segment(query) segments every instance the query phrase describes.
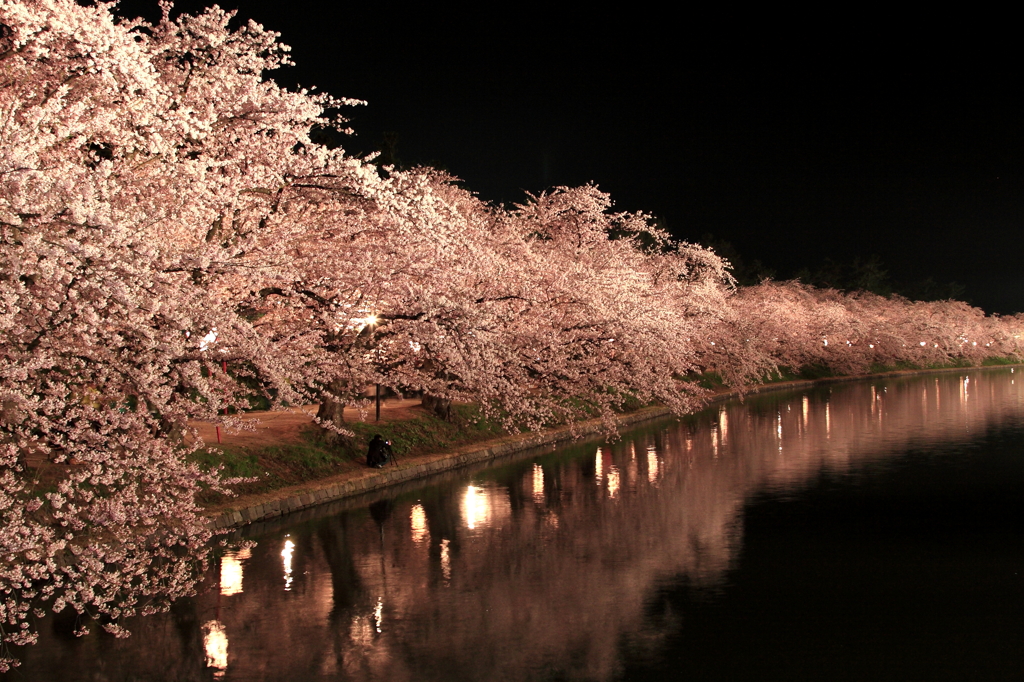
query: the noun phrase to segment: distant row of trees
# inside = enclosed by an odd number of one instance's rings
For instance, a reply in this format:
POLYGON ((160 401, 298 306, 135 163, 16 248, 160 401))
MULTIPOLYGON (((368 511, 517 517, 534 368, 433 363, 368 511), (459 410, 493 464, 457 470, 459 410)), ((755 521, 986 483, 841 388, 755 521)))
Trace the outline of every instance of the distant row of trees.
MULTIPOLYGON (((845 292, 868 292, 888 297, 894 295, 913 300, 934 301, 953 299, 964 300, 966 287, 956 282, 941 283, 931 277, 895 282, 879 256, 873 255, 866 258, 856 257, 848 261, 838 261, 827 257, 815 268, 805 267, 793 274, 793 279, 818 288, 834 289, 845 292)), ((732 267, 731 272, 739 286, 750 286, 759 284, 765 280, 776 280, 778 272, 758 259, 747 260, 731 242, 717 238, 711 234, 705 234, 700 238, 700 243, 713 249, 721 256, 729 261, 732 267)))
POLYGON ((263 75, 288 61, 288 50, 256 23, 230 30, 230 15, 216 9, 155 23, 117 22, 106 5, 82 6, 70 0, 0 1, 0 406, 0 632, 5 643, 34 642, 33 614, 68 608, 97 617, 116 635, 121 617, 157 609, 190 590, 210 533, 194 499, 200 489, 231 484, 191 463, 188 455, 204 445, 188 425, 197 418, 235 427, 254 392, 274 405, 320 403, 319 422, 334 437, 347 437, 341 412, 371 384, 424 392, 436 401, 473 401, 512 430, 601 416, 612 430, 614 414, 628 404, 659 402, 682 414, 699 406, 707 393, 695 380, 710 371, 741 387, 779 368, 814 364, 852 373, 877 364, 965 361, 1019 354, 1020 318, 993 318, 954 300, 928 304, 772 281, 737 289, 727 262, 706 247, 673 241, 644 214, 613 212, 609 197, 593 186, 551 189, 510 207, 488 205, 439 170, 387 169, 310 139, 311 131, 345 126, 325 113, 353 101, 281 89, 263 75), (55 480, 40 483, 38 461, 67 465, 55 480))

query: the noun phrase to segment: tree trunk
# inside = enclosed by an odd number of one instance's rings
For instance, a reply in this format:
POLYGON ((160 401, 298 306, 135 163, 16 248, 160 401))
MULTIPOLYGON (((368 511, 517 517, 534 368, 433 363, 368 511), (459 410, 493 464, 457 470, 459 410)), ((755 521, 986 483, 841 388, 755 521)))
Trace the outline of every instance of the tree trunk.
POLYGON ((421 402, 423 407, 445 421, 451 422, 451 400, 441 398, 424 394, 421 402))
POLYGON ((328 390, 322 394, 322 400, 316 416, 320 420, 325 440, 330 444, 336 444, 342 437, 339 433, 323 426, 323 424, 331 424, 340 428, 344 428, 344 403, 336 398, 341 395, 345 387, 344 383, 340 379, 335 379, 329 385, 328 390))

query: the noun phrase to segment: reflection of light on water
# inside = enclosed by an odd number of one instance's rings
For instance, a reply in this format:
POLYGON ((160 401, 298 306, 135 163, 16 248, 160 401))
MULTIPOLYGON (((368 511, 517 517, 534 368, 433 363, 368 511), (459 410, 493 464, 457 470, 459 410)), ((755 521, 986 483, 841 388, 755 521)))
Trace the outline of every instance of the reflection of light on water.
POLYGON ((719 426, 721 434, 721 441, 724 446, 728 435, 728 417, 725 408, 721 407, 719 413, 719 426))
POLYGON ((614 465, 609 466, 608 479, 608 490, 610 498, 616 498, 620 485, 620 474, 618 468, 614 465))
POLYGON ((363 615, 354 615, 350 624, 349 631, 349 637, 354 644, 359 647, 368 648, 373 645, 374 639, 374 635, 373 628, 368 618, 363 615))
MULTIPOLYGON (((806 429, 808 423, 809 407, 809 398, 805 395, 802 400, 802 410, 803 424, 806 429)), ((874 392, 874 388, 872 386, 872 392, 874 392)))
POLYGON ((450 560, 449 539, 442 539, 440 546, 440 559, 443 578, 447 584, 451 579, 451 569, 450 560))
POLYGON ((243 562, 251 557, 251 550, 246 548, 235 552, 229 551, 222 558, 220 572, 220 594, 227 596, 243 592, 243 562))
POLYGON ((228 642, 224 626, 219 620, 205 622, 202 627, 205 653, 205 666, 214 669, 214 678, 223 678, 228 664, 228 642))
POLYGON ((377 633, 382 633, 382 614, 383 606, 382 597, 379 597, 375 606, 374 611, 374 620, 375 628, 377 633))
POLYGON ((293 579, 292 574, 292 561, 295 544, 291 539, 287 539, 284 544, 281 554, 283 561, 284 568, 285 590, 290 591, 293 579))
POLYGON ((544 486, 543 469, 539 464, 535 463, 533 467, 533 475, 532 479, 533 489, 533 496, 536 502, 543 502, 544 498, 544 486))
POLYGON ((425 511, 421 504, 417 504, 413 505, 410 512, 411 532, 412 540, 417 543, 422 542, 427 536, 427 524, 425 511))
POLYGON ((830 410, 829 403, 826 402, 825 407, 826 434, 826 436, 828 439, 831 435, 830 410))
POLYGON ((648 476, 649 482, 654 483, 658 477, 659 469, 658 470, 659 465, 656 454, 655 446, 648 446, 646 450, 647 452, 647 456, 648 476))
POLYGON ((712 441, 713 457, 717 458, 719 454, 719 435, 717 429, 711 431, 712 441))
POLYGON ((489 512, 488 501, 484 491, 470 484, 467 489, 463 499, 463 509, 467 525, 469 529, 474 529, 480 524, 485 523, 489 512))
POLYGON ((602 448, 598 447, 596 452, 595 461, 595 468, 596 484, 601 485, 603 481, 603 453, 602 448))

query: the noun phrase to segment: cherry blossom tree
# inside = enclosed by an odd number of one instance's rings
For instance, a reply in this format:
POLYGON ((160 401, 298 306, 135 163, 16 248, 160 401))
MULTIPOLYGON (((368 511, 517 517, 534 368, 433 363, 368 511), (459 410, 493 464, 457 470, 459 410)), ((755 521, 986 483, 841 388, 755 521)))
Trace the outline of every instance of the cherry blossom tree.
POLYGON ((104 628, 121 635, 118 617, 162 607, 193 587, 210 535, 193 498, 202 487, 223 488, 218 473, 202 471, 187 458, 202 442, 187 438, 189 418, 215 418, 225 407, 242 405, 235 382, 221 369, 227 361, 276 391, 278 399, 303 398, 293 367, 319 347, 320 337, 301 329, 282 330, 269 340, 240 306, 249 291, 294 272, 304 234, 299 221, 316 206, 293 209, 294 199, 316 182, 342 195, 377 177, 372 167, 311 143, 307 134, 314 125, 336 125, 321 113, 340 102, 305 92, 289 93, 261 77, 264 71, 287 63, 287 50, 255 23, 229 31, 229 15, 219 10, 169 20, 169 4, 159 25, 114 21, 109 5, 81 6, 68 0, 0 2, 0 324, 5 341, 0 352, 0 514, 4 531, 0 537, 0 635, 5 643, 24 644, 35 639, 29 618, 37 606, 105 617, 104 628))
POLYGON ((0 0, 0 356, 0 641, 11 645, 34 641, 33 618, 69 607, 122 636, 121 617, 160 609, 193 589, 212 539, 194 499, 201 489, 228 490, 218 471, 202 471, 189 457, 203 445, 188 423, 199 418, 241 428, 247 393, 257 389, 275 405, 320 402, 319 421, 332 434, 344 434, 343 411, 370 383, 422 391, 440 401, 474 401, 512 430, 601 416, 614 434, 614 415, 627 404, 659 401, 680 414, 701 405, 706 393, 692 381, 699 372, 718 371, 733 386, 757 381, 779 366, 823 365, 839 372, 863 372, 874 364, 979 362, 994 355, 1021 355, 1022 318, 994 318, 957 301, 920 303, 778 282, 737 290, 726 262, 703 246, 674 242, 642 213, 613 212, 610 197, 593 186, 547 190, 511 208, 486 204, 446 174, 427 168, 387 169, 312 142, 310 130, 346 124, 324 113, 353 101, 279 87, 265 74, 288 63, 288 48, 257 23, 230 29, 232 15, 216 8, 171 19, 169 3, 160 22, 115 21, 109 4, 80 5, 70 0, 0 0))

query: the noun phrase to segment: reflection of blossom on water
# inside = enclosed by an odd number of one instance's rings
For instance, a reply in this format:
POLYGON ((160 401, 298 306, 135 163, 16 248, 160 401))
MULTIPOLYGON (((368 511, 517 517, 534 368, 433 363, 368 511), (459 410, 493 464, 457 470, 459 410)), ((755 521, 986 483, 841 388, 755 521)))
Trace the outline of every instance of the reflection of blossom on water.
POLYGON ((295 544, 291 539, 287 539, 284 544, 281 554, 283 560, 284 570, 285 590, 290 591, 293 580, 292 573, 292 561, 295 544))
POLYGON ((205 659, 205 667, 214 668, 214 678, 220 678, 224 676, 228 663, 228 641, 224 626, 219 620, 212 620, 203 624, 202 628, 204 641, 205 659))
POLYGON ((221 558, 220 577, 220 593, 226 597, 243 592, 243 562, 251 557, 251 549, 245 548, 238 551, 229 551, 221 558))

